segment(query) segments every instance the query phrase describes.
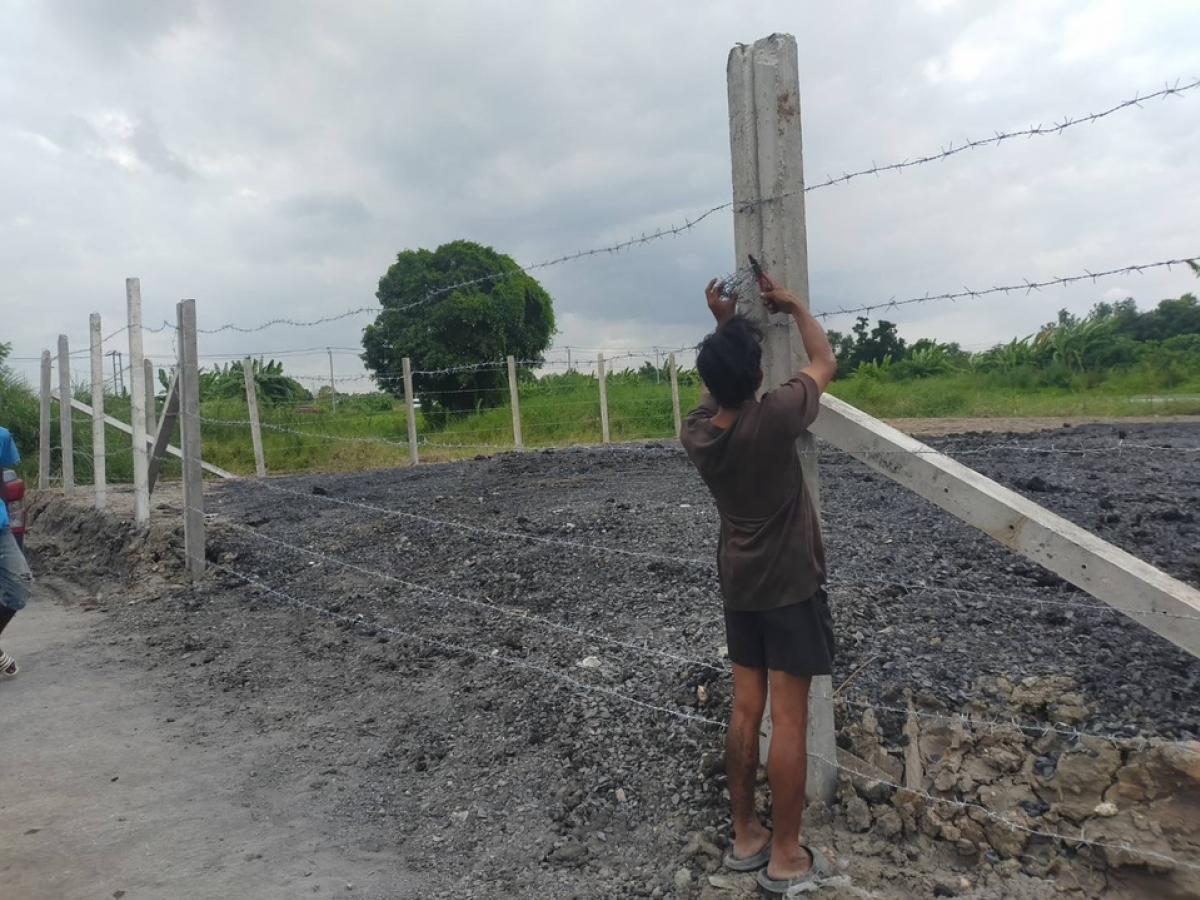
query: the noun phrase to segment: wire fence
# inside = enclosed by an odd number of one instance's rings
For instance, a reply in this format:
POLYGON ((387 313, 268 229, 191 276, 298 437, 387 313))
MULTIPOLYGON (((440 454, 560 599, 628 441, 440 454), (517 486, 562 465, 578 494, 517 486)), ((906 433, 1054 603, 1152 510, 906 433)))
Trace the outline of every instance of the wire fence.
MULTIPOLYGON (((552 356, 512 361, 527 376, 524 382, 502 385, 508 359, 446 366, 420 365, 408 373, 389 370, 338 376, 297 375, 295 380, 330 386, 328 427, 298 427, 300 412, 317 400, 283 402, 264 419, 241 415, 237 400, 212 406, 198 419, 209 438, 237 434, 237 454, 249 454, 248 432, 262 429, 279 440, 380 448, 387 452, 509 450, 519 445, 518 432, 530 443, 581 442, 580 432, 601 437, 613 453, 622 449, 609 438, 673 439, 684 408, 677 381, 674 395, 646 396, 610 398, 621 391, 621 376, 586 375, 595 383, 553 385, 561 367, 574 376, 595 361, 575 354, 603 353, 606 365, 652 360, 656 381, 661 379, 666 358, 693 348, 631 347, 603 349, 555 347, 552 356), (479 377, 481 384, 420 389, 418 398, 405 396, 406 408, 357 411, 331 416, 340 386, 366 382, 395 394, 410 376, 425 380, 479 377), (494 421, 464 427, 439 407, 469 400, 475 412, 494 413, 494 421), (505 419, 520 412, 504 404, 510 394, 521 404, 544 403, 557 413, 514 423, 505 419), (417 421, 423 424, 415 438, 398 436, 417 421), (280 420, 286 410, 297 420, 280 420)), ((260 527, 226 520, 221 524, 268 553, 285 553, 381 582, 392 601, 440 610, 463 609, 610 648, 638 664, 681 667, 724 676, 726 663, 650 637, 639 641, 421 582, 354 561, 326 548, 318 550, 266 534, 260 527)), ((467 656, 548 679, 565 688, 695 727, 725 729, 725 723, 679 705, 617 689, 477 642, 465 643, 401 628, 359 612, 348 613, 303 599, 223 559, 212 568, 282 603, 347 626, 382 633, 436 652, 467 656)), ((638 561, 712 573, 713 560, 660 549, 603 544, 546 531, 550 526, 529 523, 523 531, 385 506, 365 498, 299 490, 267 479, 245 482, 256 489, 287 497, 289 504, 331 504, 345 510, 400 520, 431 531, 453 532, 496 545, 519 543, 611 562, 638 561)), ((575 250, 525 266, 512 265, 497 273, 435 285, 418 294, 311 318, 278 317, 252 324, 229 323, 197 329, 200 334, 254 334, 274 327, 315 328, 366 315, 399 314, 467 289, 684 234, 722 211, 742 212, 780 201, 796 192, 784 192, 742 204, 722 202, 672 225, 612 243, 575 250)), ((898 582, 861 569, 846 569, 830 579, 829 586, 845 590, 899 591, 918 602, 927 594, 1059 607, 1097 613, 1200 621, 1200 616, 1090 602, 1085 594, 1034 595, 975 590, 931 577, 918 582, 898 582)), ((869 166, 802 187, 804 193, 947 160, 966 152, 1015 140, 1047 137, 1139 107, 1147 101, 1182 97, 1200 88, 1199 79, 1133 97, 1102 110, 963 142, 914 158, 869 166)), ((979 289, 969 288, 821 310, 820 317, 868 313, 918 304, 1006 295, 1197 263, 1199 254, 1014 281, 979 289)), ((1089 839, 1085 833, 1044 830, 975 803, 891 782, 839 760, 813 754, 820 762, 852 776, 865 777, 929 803, 979 815, 1010 830, 1067 844, 1119 851, 1198 871, 1200 865, 1146 847, 1089 839)), ((1130 734, 1086 731, 1064 723, 947 713, 890 705, 857 695, 837 698, 845 706, 986 730, 1128 741, 1130 734)), ((1119 439, 1092 446, 1027 445, 1012 439, 993 440, 984 446, 946 448, 951 456, 976 458, 1015 453, 1077 459, 1096 454, 1156 454, 1192 461, 1200 447, 1119 439)), ((357 348, 327 346, 246 353, 206 353, 212 360, 361 353, 357 348)), ((856 455, 865 460, 945 456, 945 451, 916 445, 900 450, 865 450, 856 455)), ((58 455, 100 465, 96 456, 79 444, 58 455)), ((131 448, 114 443, 100 458, 131 455, 131 448)), ((174 335, 177 323, 165 321, 144 331, 174 335)), ((90 416, 73 417, 81 437, 93 426, 90 416)), ((731 285, 748 283, 748 272, 739 269, 727 279, 731 285)), ((127 325, 103 336, 102 345, 128 332, 127 325)), ((70 371, 78 383, 90 383, 91 372, 70 371)), ((71 358, 92 352, 89 348, 70 352, 71 358)), ((114 380, 131 369, 118 367, 114 380)), ((682 386, 695 392, 694 378, 682 386)))

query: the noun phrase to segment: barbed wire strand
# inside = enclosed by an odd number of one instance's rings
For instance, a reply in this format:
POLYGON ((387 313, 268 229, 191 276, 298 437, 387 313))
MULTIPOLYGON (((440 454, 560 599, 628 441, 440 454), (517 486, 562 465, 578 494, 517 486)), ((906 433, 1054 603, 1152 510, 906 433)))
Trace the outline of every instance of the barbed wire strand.
MULTIPOLYGON (((411 643, 423 644, 453 655, 465 654, 482 660, 505 664, 553 679, 583 694, 596 694, 634 706, 644 711, 667 715, 688 723, 725 730, 728 726, 725 722, 642 700, 617 690, 585 682, 558 671, 492 650, 487 653, 463 645, 412 633, 368 619, 362 614, 350 616, 295 597, 264 582, 260 579, 220 563, 211 563, 213 567, 297 607, 356 628, 385 633, 411 643)), ((928 802, 952 807, 965 811, 977 811, 991 820, 1013 831, 1072 844, 1086 845, 1154 859, 1184 868, 1200 870, 1200 864, 1177 859, 1161 852, 1124 843, 1097 841, 1087 838, 1082 827, 1079 836, 1035 829, 992 811, 977 803, 937 796, 919 789, 908 788, 879 777, 877 773, 860 771, 839 761, 810 752, 811 757, 836 770, 877 783, 906 794, 920 797, 928 802)))
MULTIPOLYGON (((956 146, 952 144, 935 153, 882 165, 875 165, 808 185, 798 191, 786 192, 737 204, 732 201, 715 205, 693 218, 613 243, 575 251, 526 266, 465 280, 427 291, 423 297, 395 306, 362 306, 342 313, 310 320, 298 320, 282 317, 251 326, 241 326, 231 323, 209 329, 197 329, 199 333, 210 334, 228 331, 251 333, 278 325, 309 327, 330 323, 366 313, 403 312, 464 288, 517 276, 600 255, 615 254, 632 247, 679 235, 692 230, 717 212, 734 208, 743 212, 796 195, 847 183, 858 178, 903 170, 945 160, 968 151, 1022 137, 1028 138, 1061 134, 1072 127, 1095 122, 1154 99, 1180 97, 1200 86, 1200 78, 1184 83, 1176 82, 1151 93, 1140 94, 1098 112, 1068 117, 1050 126, 1039 125, 1007 132, 999 131, 987 138, 968 140, 956 146)), ((160 332, 177 326, 165 320, 161 326, 145 328, 151 332, 160 332)))

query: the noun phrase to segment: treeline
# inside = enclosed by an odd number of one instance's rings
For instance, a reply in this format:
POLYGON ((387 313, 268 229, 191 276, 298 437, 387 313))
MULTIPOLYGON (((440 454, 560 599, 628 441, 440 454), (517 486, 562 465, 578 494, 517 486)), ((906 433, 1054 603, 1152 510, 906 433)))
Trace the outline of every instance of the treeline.
POLYGON ((1079 317, 1065 310, 1035 333, 973 354, 962 350, 958 344, 922 339, 909 344, 899 336, 894 323, 879 320, 872 328, 867 318, 859 318, 850 333, 828 332, 840 362, 839 377, 901 381, 959 372, 1007 373, 1020 376, 1031 385, 1075 385, 1114 370, 1143 369, 1153 387, 1172 387, 1200 376, 1200 304, 1192 293, 1178 298, 1162 300, 1154 309, 1139 311, 1134 299, 1097 303, 1088 314, 1079 317))

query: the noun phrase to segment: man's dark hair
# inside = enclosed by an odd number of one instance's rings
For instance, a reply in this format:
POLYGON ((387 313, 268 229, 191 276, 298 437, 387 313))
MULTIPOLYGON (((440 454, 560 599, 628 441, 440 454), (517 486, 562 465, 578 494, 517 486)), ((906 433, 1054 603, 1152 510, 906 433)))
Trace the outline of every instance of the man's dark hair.
POLYGON ((723 408, 735 409, 753 397, 760 383, 762 333, 758 326, 742 316, 736 315, 703 339, 700 345, 696 365, 701 378, 711 394, 723 408))

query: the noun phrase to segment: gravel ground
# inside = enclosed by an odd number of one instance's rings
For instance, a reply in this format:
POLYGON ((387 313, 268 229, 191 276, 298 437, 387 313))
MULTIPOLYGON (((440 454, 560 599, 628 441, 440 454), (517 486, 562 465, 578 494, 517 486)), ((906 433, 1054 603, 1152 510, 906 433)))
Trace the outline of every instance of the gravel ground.
MULTIPOLYGON (((280 733, 279 787, 308 791, 344 823, 381 842, 402 841, 407 863, 456 896, 686 896, 699 889, 728 830, 722 779, 713 765, 721 730, 682 716, 722 720, 729 706, 714 567, 716 517, 711 502, 680 449, 651 444, 637 448, 547 451, 405 470, 231 483, 212 490, 214 580, 185 592, 154 580, 146 599, 170 600, 114 609, 114 623, 165 672, 188 672, 193 698, 238 727, 280 733)), ((1050 674, 1070 676, 1089 707, 1087 730, 1183 738, 1200 733, 1200 663, 1166 642, 838 452, 822 450, 822 492, 833 606, 841 647, 834 679, 851 702, 903 705, 907 689, 929 713, 970 709, 1007 716, 992 680, 1050 674)), ((1116 427, 1091 426, 1031 435, 965 435, 931 442, 984 473, 1192 584, 1200 583, 1200 453, 1200 427, 1175 424, 1126 426, 1129 441, 1178 450, 1117 449, 1116 427)), ((964 890, 954 878, 968 878, 975 896, 1045 896, 1047 886, 1017 873, 1002 882, 985 864, 972 868, 937 846, 923 851, 835 830, 823 832, 853 881, 829 896, 915 896, 964 890)), ((880 715, 885 731, 899 732, 899 718, 880 715)))

